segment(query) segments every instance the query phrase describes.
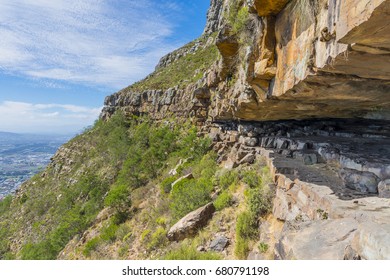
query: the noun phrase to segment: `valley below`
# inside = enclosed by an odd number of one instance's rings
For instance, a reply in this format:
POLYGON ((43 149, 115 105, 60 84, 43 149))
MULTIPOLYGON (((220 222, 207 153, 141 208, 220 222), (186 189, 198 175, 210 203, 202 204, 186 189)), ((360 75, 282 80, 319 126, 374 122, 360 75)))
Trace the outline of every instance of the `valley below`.
POLYGON ((54 155, 58 148, 70 138, 65 136, 35 135, 17 134, 0 132, 0 200, 7 195, 15 192, 21 184, 44 169, 50 161, 50 158, 54 155))

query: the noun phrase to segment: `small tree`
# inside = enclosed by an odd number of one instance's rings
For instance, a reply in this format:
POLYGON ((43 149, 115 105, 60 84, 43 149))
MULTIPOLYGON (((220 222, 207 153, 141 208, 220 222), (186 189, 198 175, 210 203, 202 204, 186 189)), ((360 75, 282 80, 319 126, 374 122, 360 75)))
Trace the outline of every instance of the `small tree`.
POLYGON ((129 209, 131 206, 131 190, 125 185, 120 184, 113 187, 109 192, 105 200, 105 205, 108 206, 112 207, 117 211, 116 215, 118 224, 126 220, 126 216, 128 215, 129 209))

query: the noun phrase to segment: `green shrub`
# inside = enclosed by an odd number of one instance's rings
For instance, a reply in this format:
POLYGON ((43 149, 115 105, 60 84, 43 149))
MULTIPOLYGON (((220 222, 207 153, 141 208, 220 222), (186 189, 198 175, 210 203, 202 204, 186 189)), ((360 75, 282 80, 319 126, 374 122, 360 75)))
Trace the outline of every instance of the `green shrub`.
POLYGON ((126 223, 124 224, 120 224, 116 232, 116 239, 120 240, 124 242, 125 241, 132 235, 132 231, 131 227, 127 224, 126 223))
POLYGON ((217 211, 219 211, 223 209, 232 205, 233 201, 233 197, 231 193, 228 191, 226 190, 222 192, 214 202, 214 205, 217 211))
POLYGON ((195 247, 196 246, 192 245, 182 244, 179 248, 170 252, 163 257, 164 260, 219 260, 222 258, 217 253, 209 252, 198 252, 195 247))
POLYGON ((161 182, 160 186, 161 192, 166 194, 170 193, 172 187, 172 183, 176 181, 177 180, 177 176, 171 176, 166 178, 161 182))
POLYGON ((150 229, 147 229, 145 230, 141 233, 140 240, 143 242, 149 238, 151 231, 150 229))
POLYGON ((238 11, 233 23, 232 28, 233 32, 236 34, 241 33, 247 25, 249 21, 249 8, 246 6, 242 6, 238 11))
POLYGON ((167 218, 163 216, 162 217, 158 217, 155 221, 157 225, 164 226, 167 224, 167 218))
POLYGON ((12 202, 12 197, 13 196, 9 195, 5 197, 1 200, 0 201, 0 215, 1 215, 9 210, 12 202))
POLYGON ((238 184, 239 180, 239 174, 237 170, 230 170, 224 172, 220 175, 218 176, 217 180, 218 184, 222 189, 226 189, 232 185, 234 185, 238 184))
POLYGON ((3 259, 1 256, 0 254, 0 259, 9 260, 16 260, 16 255, 10 252, 6 252, 8 253, 5 253, 3 259))
POLYGON ((21 259, 24 260, 44 260, 55 259, 57 255, 55 251, 51 245, 49 240, 45 240, 36 244, 32 243, 28 243, 23 246, 21 252, 21 259))
POLYGON ((258 247, 260 252, 262 253, 266 253, 268 251, 269 247, 269 245, 263 242, 261 242, 258 247))
POLYGON ((26 193, 23 193, 23 194, 20 199, 20 204, 24 204, 28 199, 28 197, 26 193))
POLYGON ((117 211, 122 213, 127 212, 127 211, 131 205, 131 200, 130 196, 131 194, 131 190, 125 185, 115 185, 109 192, 106 198, 105 199, 105 205, 108 206, 115 208, 117 211))
POLYGON ((6 259, 6 255, 9 250, 9 228, 7 224, 0 221, 0 260, 5 259, 6 259))
MULTIPOLYGON (((49 212, 52 217, 57 217, 57 219, 52 221, 48 227, 50 230, 40 241, 33 243, 28 243, 22 247, 21 254, 21 259, 46 259, 56 259, 58 254, 64 247, 75 235, 80 234, 92 223, 96 215, 103 205, 102 198, 107 185, 100 181, 96 176, 90 175, 86 175, 80 178, 78 182, 64 192, 60 200, 55 204, 50 204, 57 199, 55 195, 51 193, 44 198, 48 201, 43 203, 39 198, 33 200, 27 200, 32 202, 28 206, 33 212, 39 215, 43 215, 49 212), (41 206, 36 208, 36 207, 40 202, 41 206)), ((39 226, 40 222, 35 224, 39 226)))
POLYGON ((214 178, 213 178, 217 170, 216 158, 217 158, 216 154, 213 152, 211 152, 206 154, 202 157, 200 161, 193 166, 193 172, 195 177, 199 177, 203 179, 208 180, 211 185, 214 178))
MULTIPOLYGON (((269 171, 267 168, 263 168, 259 171, 250 170, 243 173, 243 177, 242 179, 250 188, 245 191, 247 210, 243 212, 237 217, 236 230, 236 238, 235 253, 238 258, 246 258, 247 254, 249 251, 249 243, 258 235, 258 218, 267 214, 271 211, 273 194, 271 192, 268 186, 264 185, 270 180, 269 171)), ((265 245, 260 244, 259 251, 266 250, 265 245)))
POLYGON ((195 162, 202 158, 210 149, 212 141, 209 137, 202 138, 197 136, 197 128, 192 125, 185 124, 182 129, 182 133, 178 140, 178 150, 175 154, 181 158, 187 158, 191 159, 191 161, 195 162))
MULTIPOLYGON (((130 126, 130 123, 126 117, 119 110, 111 117, 109 121, 103 121, 99 119, 91 130, 89 135, 92 142, 96 142, 90 144, 96 146, 97 150, 104 155, 104 160, 110 163, 115 166, 123 162, 127 154, 127 150, 129 146, 129 140, 128 130, 130 126)), ((89 133, 79 136, 84 137, 89 133)))
POLYGON ((255 171, 253 170, 248 170, 242 173, 242 181, 247 184, 250 188, 256 188, 261 186, 262 184, 262 176, 255 171))
POLYGON ((258 232, 256 218, 248 211, 240 213, 238 217, 237 216, 236 229, 235 247, 234 251, 236 256, 241 259, 245 259, 249 251, 249 243, 251 239, 255 238, 258 232))
POLYGON ((101 239, 98 237, 94 237, 94 238, 88 241, 85 246, 83 251, 83 255, 86 257, 90 257, 92 252, 95 251, 98 246, 101 242, 101 239))
POLYGON ((116 240, 116 233, 118 229, 118 225, 113 221, 110 221, 110 223, 104 227, 103 228, 101 231, 100 236, 101 239, 105 241, 112 242, 116 240))
POLYGON ((113 215, 112 219, 113 223, 116 223, 114 224, 119 225, 123 223, 129 218, 130 214, 128 211, 122 212, 118 212, 118 211, 113 215))
MULTIPOLYGON (((262 167, 260 171, 262 178, 263 183, 270 183, 272 182, 271 173, 269 168, 268 166, 264 166, 262 167)), ((263 162, 263 165, 266 163, 264 162, 263 162)))
POLYGON ((246 6, 241 6, 240 2, 238 1, 231 1, 229 6, 228 13, 229 14, 225 14, 225 17, 230 25, 232 29, 233 34, 238 34, 242 32, 245 28, 247 25, 249 21, 249 8, 246 6))
POLYGON ((236 227, 236 236, 247 239, 250 239, 255 238, 258 232, 257 229, 257 223, 256 218, 253 214, 248 211, 244 211, 239 214, 237 218, 236 227))
POLYGON ((118 252, 119 257, 121 258, 125 258, 127 253, 128 253, 130 247, 129 244, 125 243, 123 243, 119 249, 118 252))
MULTIPOLYGON (((171 128, 169 125, 156 125, 144 119, 142 123, 136 124, 132 127, 130 137, 130 146, 127 152, 127 158, 124 163, 122 168, 118 175, 117 184, 125 185, 132 189, 138 188, 143 186, 151 179, 155 179, 171 154, 177 153, 181 148, 179 141, 181 137, 180 127, 171 128)), ((193 147, 193 143, 190 147, 193 147)))
POLYGON ((76 207, 66 213, 64 213, 61 221, 57 227, 48 235, 48 241, 52 250, 51 259, 55 259, 57 255, 64 247, 75 235, 80 234, 90 225, 91 221, 87 220, 87 217, 83 215, 80 215, 80 207, 76 207))
POLYGON ((248 195, 247 199, 249 210, 252 214, 254 217, 264 216, 270 213, 272 209, 272 197, 273 197, 270 191, 269 190, 265 190, 265 188, 254 188, 256 189, 251 189, 248 191, 248 195))
POLYGON ((210 181, 200 179, 198 180, 184 180, 175 185, 175 188, 173 188, 170 197, 171 202, 170 207, 174 219, 177 220, 183 217, 190 212, 206 204, 211 201, 210 193, 213 188, 210 181))
POLYGON ((147 245, 147 249, 149 250, 153 250, 164 246, 167 242, 168 241, 166 235, 167 235, 167 231, 164 228, 160 227, 151 235, 150 240, 147 245))
POLYGON ((328 219, 329 215, 328 214, 325 210, 321 209, 317 209, 316 211, 321 218, 321 219, 325 220, 328 219))
POLYGON ((235 241, 235 245, 234 252, 235 256, 239 258, 240 259, 246 259, 249 252, 249 240, 245 238, 240 237, 236 237, 235 241))
POLYGON ((178 220, 190 212, 206 204, 211 201, 210 195, 213 188, 213 178, 217 168, 216 159, 215 161, 216 155, 213 153, 208 153, 201 158, 200 160, 193 162, 191 166, 195 179, 185 179, 177 183, 171 191, 169 198, 170 198, 170 207, 174 220, 178 220))

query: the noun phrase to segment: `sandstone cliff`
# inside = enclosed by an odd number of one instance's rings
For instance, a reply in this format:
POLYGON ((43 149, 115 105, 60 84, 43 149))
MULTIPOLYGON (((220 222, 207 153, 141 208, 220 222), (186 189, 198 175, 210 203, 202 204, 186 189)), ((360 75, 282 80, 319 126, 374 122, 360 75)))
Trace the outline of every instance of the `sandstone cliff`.
MULTIPOLYGON (((320 1, 248 1, 245 5, 239 1, 213 1, 208 16, 208 22, 203 36, 207 37, 213 32, 218 32, 215 42, 222 56, 214 66, 204 72, 203 77, 185 91, 187 96, 195 97, 194 92, 198 93, 198 102, 207 103, 207 116, 210 121, 229 120, 258 120, 299 119, 321 117, 360 117, 388 119, 390 102, 389 91, 389 33, 388 20, 389 1, 320 1)), ((131 97, 147 93, 135 92, 129 89, 106 100, 104 112, 114 110, 116 103, 120 102, 120 109, 133 105, 131 97), (121 102, 123 95, 128 97, 129 102, 121 102)), ((183 110, 188 116, 192 111, 183 104, 183 110)), ((158 92, 169 97, 172 93, 158 92)), ((178 97, 176 106, 184 99, 178 97)))

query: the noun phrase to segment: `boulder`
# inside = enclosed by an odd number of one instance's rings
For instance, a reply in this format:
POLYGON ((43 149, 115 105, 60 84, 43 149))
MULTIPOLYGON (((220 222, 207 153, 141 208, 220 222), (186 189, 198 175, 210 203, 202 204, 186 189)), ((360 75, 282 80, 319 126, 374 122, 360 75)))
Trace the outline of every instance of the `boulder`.
POLYGON ((258 145, 258 139, 255 137, 249 137, 245 139, 245 145, 249 146, 250 147, 254 147, 258 145))
POLYGON ((340 176, 343 181, 344 181, 346 187, 352 189, 356 190, 363 193, 378 193, 378 184, 380 180, 376 175, 370 172, 367 172, 363 171, 363 172, 345 168, 340 171, 340 176))
POLYGON ((200 99, 209 99, 211 97, 210 92, 208 88, 200 87, 202 88, 198 88, 194 90, 194 94, 195 98, 200 99))
POLYGON ((257 146, 258 143, 258 139, 255 137, 240 137, 240 143, 250 147, 254 147, 257 146))
POLYGON ((216 238, 210 243, 209 248, 211 250, 219 252, 222 252, 226 247, 229 243, 229 239, 224 236, 219 236, 216 238))
POLYGON ((358 231, 356 233, 352 243, 352 247, 356 252, 362 259, 379 260, 386 260, 390 259, 390 224, 380 224, 373 222, 366 222, 359 225, 358 231))
POLYGON ((230 157, 225 161, 224 166, 224 168, 230 170, 236 168, 238 166, 236 162, 231 158, 230 157))
POLYGON ((167 235, 168 240, 173 241, 179 241, 191 236, 194 236, 200 229, 204 227, 211 218, 215 210, 213 203, 210 203, 188 214, 180 220, 173 226, 172 226, 167 235))
POLYGON ((318 162, 318 158, 316 153, 312 152, 309 152, 297 151, 293 153, 293 157, 297 159, 299 159, 306 165, 312 165, 317 163, 318 162))
POLYGON ((238 161, 239 161, 244 158, 244 157, 250 153, 251 152, 243 149, 239 149, 238 151, 233 151, 233 148, 232 151, 234 153, 236 153, 236 157, 238 161))
POLYGON ((209 132, 209 137, 213 142, 217 142, 221 140, 220 139, 219 133, 215 132, 211 132, 210 134, 209 132))
POLYGON ((243 158, 241 159, 239 163, 240 165, 242 164, 249 163, 247 164, 252 164, 255 160, 256 156, 255 155, 251 153, 252 154, 248 154, 243 158))
POLYGON ((381 181, 378 185, 378 193, 380 198, 390 198, 390 179, 388 179, 381 181))

